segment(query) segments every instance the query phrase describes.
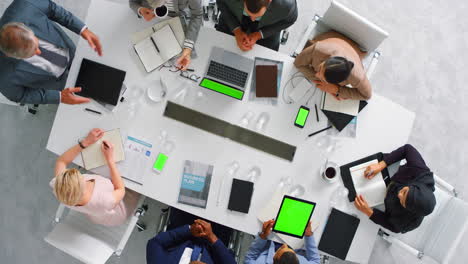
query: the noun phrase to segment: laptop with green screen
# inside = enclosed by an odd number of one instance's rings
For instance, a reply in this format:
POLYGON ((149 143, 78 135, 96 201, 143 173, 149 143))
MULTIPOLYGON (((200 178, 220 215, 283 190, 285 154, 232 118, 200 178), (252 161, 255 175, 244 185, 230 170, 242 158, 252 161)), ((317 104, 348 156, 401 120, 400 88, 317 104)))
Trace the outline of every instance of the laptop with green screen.
POLYGON ((274 232, 283 234, 291 236, 298 238, 303 238, 306 229, 314 210, 316 206, 316 203, 308 201, 285 195, 277 215, 273 229, 274 232))

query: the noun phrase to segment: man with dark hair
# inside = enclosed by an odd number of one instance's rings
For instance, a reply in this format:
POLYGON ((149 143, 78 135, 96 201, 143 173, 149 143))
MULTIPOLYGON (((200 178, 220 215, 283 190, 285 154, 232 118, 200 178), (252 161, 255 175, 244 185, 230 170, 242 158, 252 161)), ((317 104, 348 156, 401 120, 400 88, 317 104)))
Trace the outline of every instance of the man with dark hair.
POLYGON ((294 250, 289 248, 287 244, 282 245, 276 242, 270 241, 269 242, 268 237, 274 224, 274 220, 270 220, 263 223, 262 232, 258 234, 258 235, 252 243, 244 259, 244 264, 264 264, 268 263, 279 264, 320 264, 320 258, 313 234, 311 227, 311 223, 309 223, 306 229, 304 238, 305 242, 304 249, 294 250))
POLYGON ((277 51, 280 44, 280 36, 281 30, 285 29, 294 24, 297 19, 298 13, 296 0, 217 0, 217 5, 221 13, 218 25, 216 27, 217 30, 235 36, 238 47, 244 51, 251 50, 255 44, 258 44, 277 51))
POLYGON ((371 98, 372 92, 372 88, 365 71, 362 62, 365 52, 361 51, 356 43, 338 32, 331 31, 319 35, 309 42, 306 47, 296 58, 294 64, 307 78, 315 83, 318 88, 334 96, 338 100, 348 99, 361 100, 367 100, 371 98))
POLYGON ((78 104, 90 102, 88 98, 77 96, 73 93, 81 91, 80 87, 71 87, 64 89, 70 67, 74 58, 76 48, 73 42, 59 26, 59 24, 85 39, 94 50, 101 56, 102 48, 99 39, 81 20, 65 9, 50 0, 14 0, 4 13, 0 20, 0 91, 5 97, 14 102, 28 104, 56 104, 60 103, 71 104, 78 104))

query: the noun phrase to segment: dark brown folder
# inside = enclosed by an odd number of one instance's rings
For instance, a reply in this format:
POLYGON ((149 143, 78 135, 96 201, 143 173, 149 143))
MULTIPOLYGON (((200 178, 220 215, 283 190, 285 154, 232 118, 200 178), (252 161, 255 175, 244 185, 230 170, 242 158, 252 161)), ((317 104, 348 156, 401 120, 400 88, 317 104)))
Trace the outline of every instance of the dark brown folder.
POLYGON ((277 90, 277 85, 278 87, 277 81, 278 69, 277 65, 257 65, 256 68, 255 79, 256 77, 256 97, 278 97, 277 90))

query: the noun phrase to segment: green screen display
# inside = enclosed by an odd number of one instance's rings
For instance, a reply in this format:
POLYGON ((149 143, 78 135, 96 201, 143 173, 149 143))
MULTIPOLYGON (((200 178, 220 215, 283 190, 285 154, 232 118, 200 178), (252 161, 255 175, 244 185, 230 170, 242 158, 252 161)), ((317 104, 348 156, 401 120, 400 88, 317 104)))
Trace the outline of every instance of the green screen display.
POLYGON ((310 217, 314 209, 315 205, 301 201, 296 200, 286 197, 285 197, 281 206, 280 211, 275 222, 274 230, 277 231, 290 234, 297 236, 302 237, 310 217))
POLYGON ((168 156, 160 152, 153 166, 153 168, 159 171, 162 171, 165 165, 168 158, 168 156))
POLYGON ((301 107, 297 115, 295 123, 301 126, 304 126, 308 116, 309 112, 310 111, 306 109, 301 107))
POLYGON ((204 78, 200 84, 200 86, 232 97, 240 100, 243 98, 244 92, 234 88, 208 79, 204 78))

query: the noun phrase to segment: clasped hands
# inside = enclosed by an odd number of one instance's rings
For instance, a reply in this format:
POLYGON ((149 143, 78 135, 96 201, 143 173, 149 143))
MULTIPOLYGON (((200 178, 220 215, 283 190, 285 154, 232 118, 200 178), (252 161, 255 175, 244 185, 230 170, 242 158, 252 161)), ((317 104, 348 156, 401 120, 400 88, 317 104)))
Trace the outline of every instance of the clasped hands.
POLYGON ((211 224, 203 220, 199 219, 196 219, 192 225, 190 225, 190 230, 191 234, 195 237, 199 237, 207 239, 211 244, 214 244, 218 239, 212 230, 211 224))
POLYGON ((256 43, 256 42, 262 38, 262 36, 260 32, 256 32, 248 34, 243 31, 239 28, 238 28, 233 31, 238 47, 243 51, 247 51, 251 50, 256 43))

